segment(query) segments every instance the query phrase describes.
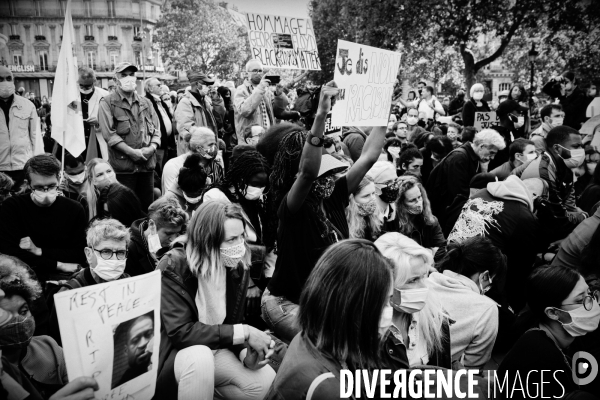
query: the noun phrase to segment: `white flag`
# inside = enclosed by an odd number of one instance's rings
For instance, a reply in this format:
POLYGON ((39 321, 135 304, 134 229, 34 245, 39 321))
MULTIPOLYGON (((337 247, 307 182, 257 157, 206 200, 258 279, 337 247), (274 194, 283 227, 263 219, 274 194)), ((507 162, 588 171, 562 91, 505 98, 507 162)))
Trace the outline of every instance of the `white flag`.
POLYGON ((73 54, 72 47, 74 40, 74 33, 71 15, 71 0, 68 0, 66 9, 62 43, 56 70, 53 92, 51 116, 52 128, 52 137, 75 157, 79 156, 86 148, 83 120, 78 82, 78 71, 76 59, 73 54))

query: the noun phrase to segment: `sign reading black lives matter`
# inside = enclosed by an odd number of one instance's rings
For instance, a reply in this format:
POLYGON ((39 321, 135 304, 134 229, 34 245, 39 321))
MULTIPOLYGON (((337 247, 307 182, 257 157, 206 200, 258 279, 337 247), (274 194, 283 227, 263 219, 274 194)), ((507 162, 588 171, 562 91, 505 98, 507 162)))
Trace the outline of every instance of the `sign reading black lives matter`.
POLYGON ((265 69, 272 68, 314 70, 321 70, 321 64, 319 59, 316 41, 311 18, 300 18, 251 13, 247 13, 245 17, 252 57, 261 61, 265 69))
POLYGON ((54 296, 69 381, 82 376, 95 377, 100 389, 95 392, 95 399, 150 399, 154 395, 157 377, 158 355, 160 340, 160 318, 161 274, 159 270, 140 276, 62 292, 54 296))
POLYGON ((335 65, 334 80, 340 90, 336 103, 332 111, 332 125, 339 126, 387 126, 390 112, 394 85, 397 78, 401 57, 399 53, 354 43, 342 40, 338 40, 335 65))

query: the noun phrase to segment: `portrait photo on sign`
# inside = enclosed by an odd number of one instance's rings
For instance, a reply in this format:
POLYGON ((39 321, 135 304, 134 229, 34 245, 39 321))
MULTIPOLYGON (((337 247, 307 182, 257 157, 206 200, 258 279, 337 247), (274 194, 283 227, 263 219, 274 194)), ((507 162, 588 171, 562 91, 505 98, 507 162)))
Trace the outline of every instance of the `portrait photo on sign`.
POLYGON ((123 322, 113 327, 114 351, 113 370, 111 390, 151 370, 153 365, 151 361, 154 342, 154 310, 147 313, 123 322))

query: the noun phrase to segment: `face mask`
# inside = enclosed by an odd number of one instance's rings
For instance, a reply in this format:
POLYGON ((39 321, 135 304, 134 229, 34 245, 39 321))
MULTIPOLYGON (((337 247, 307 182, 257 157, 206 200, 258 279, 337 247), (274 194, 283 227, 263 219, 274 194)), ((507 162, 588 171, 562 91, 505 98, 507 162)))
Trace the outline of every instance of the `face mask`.
POLYGON ((246 193, 244 196, 246 199, 251 201, 259 199, 262 195, 264 191, 265 188, 263 187, 260 188, 251 186, 247 186, 246 189, 246 193))
POLYGON ((88 95, 86 94, 88 94, 92 93, 94 89, 92 88, 86 90, 80 89, 80 93, 88 95))
POLYGON ((261 81, 262 80, 262 76, 255 74, 255 76, 254 74, 250 80, 254 85, 258 85, 261 81))
POLYGON ((34 190, 32 193, 32 199, 39 205, 44 206, 48 206, 52 205, 55 201, 58 195, 58 191, 56 190, 45 192, 34 190))
POLYGON ((218 153, 218 151, 216 147, 214 146, 209 150, 208 151, 202 148, 200 148, 198 149, 198 153, 204 157, 206 159, 207 159, 211 160, 215 158, 218 153))
POLYGON ((455 141, 458 136, 456 133, 452 132, 453 133, 449 133, 448 132, 447 137, 453 141, 455 141))
POLYGON ((385 202, 388 203, 392 203, 396 201, 398 197, 399 193, 399 187, 398 183, 395 181, 381 189, 380 199, 385 202))
POLYGON ((388 152, 394 157, 398 157, 400 152, 400 148, 398 147, 388 147, 388 152))
POLYGON ((566 165, 570 168, 577 168, 582 165, 585 160, 585 149, 573 149, 569 150, 560 145, 558 146, 566 150, 570 153, 570 157, 563 159, 566 165))
POLYGON ((379 323, 379 332, 380 336, 384 336, 384 335, 392 324, 393 312, 393 307, 389 304, 384 307, 379 323))
POLYGON ((106 281, 113 281, 120 277, 123 273, 126 265, 126 260, 115 260, 113 259, 109 260, 105 260, 98 255, 96 255, 97 263, 96 267, 92 269, 99 277, 106 281))
POLYGON ((406 121, 408 124, 409 125, 413 126, 417 124, 418 122, 418 118, 416 117, 410 116, 409 118, 408 116, 406 121))
POLYGON ((74 184, 78 185, 82 184, 85 180, 85 171, 82 171, 81 173, 74 175, 66 174, 65 172, 65 176, 74 184))
POLYGON ((464 98, 465 94, 466 93, 458 93, 458 97, 460 98, 464 98))
POLYGON ((312 190, 316 197, 321 199, 325 199, 330 197, 333 192, 335 188, 335 179, 331 176, 326 177, 318 179, 313 183, 312 190))
POLYGON ((183 195, 187 203, 194 204, 196 204, 201 200, 202 196, 202 195, 199 196, 195 198, 188 197, 184 192, 183 195))
POLYGON ((563 124, 564 118, 560 117, 556 117, 558 118, 553 118, 552 121, 551 126, 554 127, 562 126, 563 124))
POLYGON ((26 317, 21 315, 16 315, 7 323, 0 328, 0 349, 22 349, 28 346, 33 336, 35 329, 35 321, 33 316, 26 317))
POLYGON ((589 162, 591 163, 587 163, 587 168, 589 172, 590 175, 593 175, 597 166, 597 162, 589 162))
POLYGON ((482 99, 483 97, 483 93, 479 92, 475 92, 473 95, 473 99, 478 101, 482 99))
POLYGON ((123 78, 118 79, 121 85, 121 89, 126 92, 131 92, 135 90, 136 88, 136 77, 134 76, 127 76, 123 78))
POLYGON ((377 207, 374 199, 366 203, 357 203, 358 213, 361 217, 365 217, 371 215, 375 212, 376 208, 377 207))
POLYGON ((417 215, 421 214, 423 211, 423 202, 421 201, 415 205, 408 206, 407 209, 407 210, 410 214, 417 215))
POLYGON ((225 248, 221 247, 220 252, 223 260, 226 267, 233 267, 237 266, 242 257, 245 255, 246 250, 244 241, 240 242, 242 243, 229 247, 225 248))
POLYGON ((408 289, 402 290, 394 289, 395 294, 392 303, 393 308, 398 311, 411 314, 418 312, 424 308, 428 294, 428 288, 421 288, 419 289, 408 289), (400 302, 397 304, 397 300, 398 292, 400 295, 400 302))
POLYGON ((537 158, 537 153, 533 152, 535 153, 530 153, 525 155, 527 160, 531 161, 537 158))
POLYGON ((575 337, 582 336, 597 329, 600 321, 600 306, 596 300, 594 299, 592 309, 588 311, 582 306, 574 310, 569 311, 565 311, 570 315, 572 322, 568 324, 561 324, 565 330, 570 336, 575 337))
POLYGON ((15 93, 15 86, 13 81, 3 81, 5 82, 0 82, 0 97, 4 98, 8 98, 9 97, 15 93))

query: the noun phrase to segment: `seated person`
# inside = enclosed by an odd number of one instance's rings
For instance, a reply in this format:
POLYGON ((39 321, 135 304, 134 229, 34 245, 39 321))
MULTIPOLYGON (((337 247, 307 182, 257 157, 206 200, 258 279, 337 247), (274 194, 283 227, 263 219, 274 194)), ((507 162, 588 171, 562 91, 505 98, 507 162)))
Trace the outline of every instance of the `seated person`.
POLYGON ((257 124, 253 124, 246 127, 243 131, 243 136, 246 144, 252 145, 256 145, 264 133, 265 131, 263 127, 257 124))
POLYGON ((87 187, 89 183, 86 177, 86 169, 82 156, 75 158, 69 152, 65 151, 64 177, 58 189, 67 198, 77 201, 82 204, 87 215, 88 213, 88 203, 86 199, 87 187))
POLYGON ((102 189, 112 184, 117 183, 116 175, 112 167, 107 161, 100 158, 94 158, 87 163, 87 182, 85 195, 88 206, 88 216, 89 220, 93 219, 97 214, 97 203, 99 194, 102 189))
POLYGON ((180 170, 177 180, 177 185, 173 185, 166 195, 177 200, 182 208, 185 210, 190 218, 198 207, 202 202, 202 197, 205 191, 207 183, 207 175, 200 163, 201 156, 198 154, 191 154, 186 159, 183 166, 180 170))
POLYGON ((517 138, 509 147, 509 160, 489 172, 498 177, 499 180, 505 180, 515 168, 532 161, 536 159, 537 155, 534 143, 530 140, 522 138, 517 138))
POLYGON ((97 203, 97 218, 111 218, 117 220, 127 227, 130 227, 133 222, 147 215, 142 211, 141 204, 137 196, 132 190, 118 182, 105 186, 100 192, 97 203))

